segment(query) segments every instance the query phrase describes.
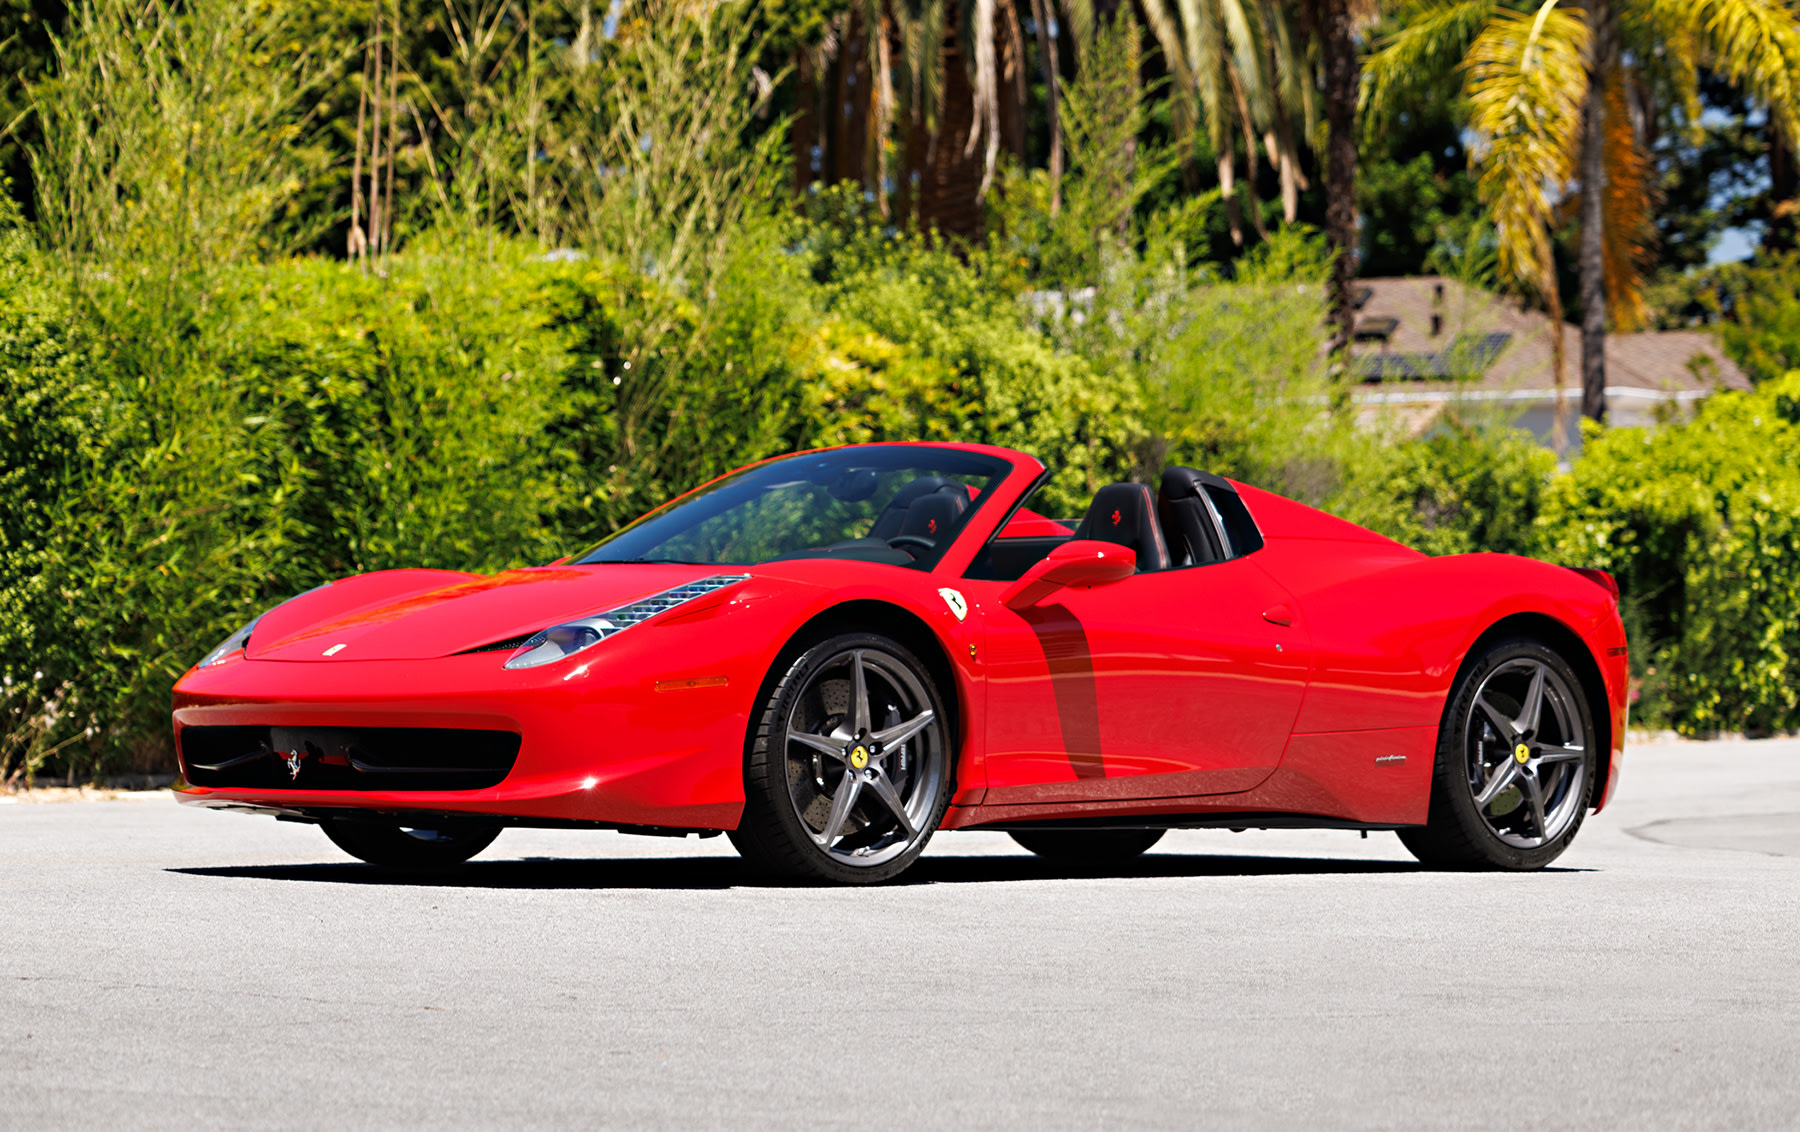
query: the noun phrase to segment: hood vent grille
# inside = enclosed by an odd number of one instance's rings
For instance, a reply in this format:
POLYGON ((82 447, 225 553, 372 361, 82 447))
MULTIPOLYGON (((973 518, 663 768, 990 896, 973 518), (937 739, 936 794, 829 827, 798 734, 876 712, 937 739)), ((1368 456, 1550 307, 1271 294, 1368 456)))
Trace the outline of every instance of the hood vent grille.
POLYGON ((465 655, 490 652, 516 650, 536 634, 527 633, 467 649, 453 655, 465 655))

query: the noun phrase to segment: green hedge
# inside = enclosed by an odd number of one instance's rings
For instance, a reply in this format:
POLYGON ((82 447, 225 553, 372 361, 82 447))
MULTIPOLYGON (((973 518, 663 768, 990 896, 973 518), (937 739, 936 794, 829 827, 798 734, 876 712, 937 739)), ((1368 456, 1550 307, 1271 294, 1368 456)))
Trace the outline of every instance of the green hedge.
POLYGON ((1082 334, 1061 334, 974 261, 870 229, 770 225, 746 232, 705 304, 654 293, 657 282, 596 260, 552 261, 511 240, 417 242, 380 278, 337 263, 301 258, 166 277, 150 272, 74 276, 9 225, 0 236, 0 778, 34 765, 84 773, 169 766, 167 700, 173 680, 208 647, 271 603, 332 577, 408 564, 494 570, 565 554, 667 496, 748 460, 809 445, 912 438, 999 442, 1037 453, 1056 469, 1052 505, 1075 514, 1098 485, 1185 459, 1299 495, 1437 554, 1499 549, 1610 569, 1621 579, 1643 694, 1633 718, 1692 731, 1796 728, 1793 657, 1800 656, 1800 376, 1711 400, 1692 423, 1591 433, 1570 472, 1521 434, 1449 422, 1420 441, 1357 429, 1332 397, 1302 328, 1318 322, 1312 269, 1155 294, 1174 313, 1140 320, 1099 309, 1082 334), (641 371, 624 370, 622 346, 648 309, 677 312, 641 371))
POLYGON ((623 370, 621 343, 655 282, 594 260, 549 261, 518 241, 418 242, 380 278, 334 262, 297 258, 165 278, 154 271, 72 277, 13 226, 0 233, 0 658, 0 779, 35 765, 92 772, 169 766, 168 697, 173 680, 206 649, 271 603, 330 578, 406 564, 494 570, 566 554, 664 498, 744 462, 803 446, 920 436, 1015 443, 1060 465, 1059 502, 1074 509, 1096 482, 1125 475, 1132 423, 1128 391, 1108 387, 1081 359, 1053 349, 951 254, 898 242, 821 280, 782 225, 746 233, 704 307, 680 301, 654 375, 623 370))
POLYGON ((550 327, 547 270, 517 262, 487 263, 479 272, 422 254, 382 281, 333 264, 302 260, 222 272, 198 293, 153 312, 145 294, 103 289, 82 302, 46 273, 16 232, 7 237, 0 279, 0 430, 7 440, 0 485, 0 675, 8 690, 4 756, 15 767, 73 738, 72 753, 107 767, 166 765, 168 687, 196 656, 268 604, 333 576, 406 564, 494 568, 548 558, 562 543, 542 519, 561 491, 561 459, 548 428, 566 409, 564 334, 550 327))

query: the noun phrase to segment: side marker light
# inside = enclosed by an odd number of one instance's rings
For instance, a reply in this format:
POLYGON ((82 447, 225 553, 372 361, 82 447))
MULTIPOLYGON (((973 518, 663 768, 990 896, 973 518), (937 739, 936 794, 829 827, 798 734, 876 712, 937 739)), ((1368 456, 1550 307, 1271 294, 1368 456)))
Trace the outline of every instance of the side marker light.
POLYGON ((654 688, 656 692, 667 692, 691 689, 722 687, 728 686, 729 680, 727 676, 717 675, 696 678, 661 680, 655 681, 654 688))

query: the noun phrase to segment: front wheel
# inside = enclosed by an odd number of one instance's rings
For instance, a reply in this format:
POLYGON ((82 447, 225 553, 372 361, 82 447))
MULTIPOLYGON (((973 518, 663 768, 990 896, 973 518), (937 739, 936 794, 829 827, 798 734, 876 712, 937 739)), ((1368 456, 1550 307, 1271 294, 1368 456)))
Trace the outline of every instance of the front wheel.
POLYGON ((417 871, 446 869, 463 863, 490 845, 500 833, 500 825, 469 821, 444 822, 433 828, 413 827, 389 822, 343 819, 323 822, 323 830, 333 843, 352 856, 369 863, 390 868, 417 871))
POLYGON ((1442 868, 1540 869, 1558 857, 1575 837, 1591 800, 1597 743, 1591 712, 1574 672, 1561 656, 1537 641, 1521 639, 1498 643, 1473 661, 1452 692, 1440 733, 1427 826, 1399 831, 1400 839, 1421 862, 1442 868))
POLYGON ((746 808, 738 829, 729 835, 741 854, 754 865, 786 876, 843 883, 875 883, 896 877, 917 858, 942 819, 951 793, 951 732, 944 702, 928 671, 904 646, 883 636, 847 632, 811 646, 786 669, 754 718, 746 774, 746 808))

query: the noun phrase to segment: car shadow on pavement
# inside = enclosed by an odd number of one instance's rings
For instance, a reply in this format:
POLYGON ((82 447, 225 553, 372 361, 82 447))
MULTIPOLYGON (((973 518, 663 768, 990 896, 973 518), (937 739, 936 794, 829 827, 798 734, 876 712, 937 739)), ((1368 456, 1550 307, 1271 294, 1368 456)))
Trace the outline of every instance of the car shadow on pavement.
MULTIPOLYGON (((796 887, 796 882, 775 880, 756 874, 733 855, 697 857, 480 860, 442 873, 410 873, 353 863, 171 868, 168 872, 201 877, 359 885, 509 889, 723 889, 737 887, 796 887)), ((1155 853, 1123 864, 1081 868, 1013 855, 934 856, 921 859, 895 885, 1028 883, 1073 879, 1231 878, 1277 876, 1355 876, 1430 872, 1415 862, 1352 859, 1155 853)), ((1586 871, 1550 868, 1552 872, 1586 871)))

